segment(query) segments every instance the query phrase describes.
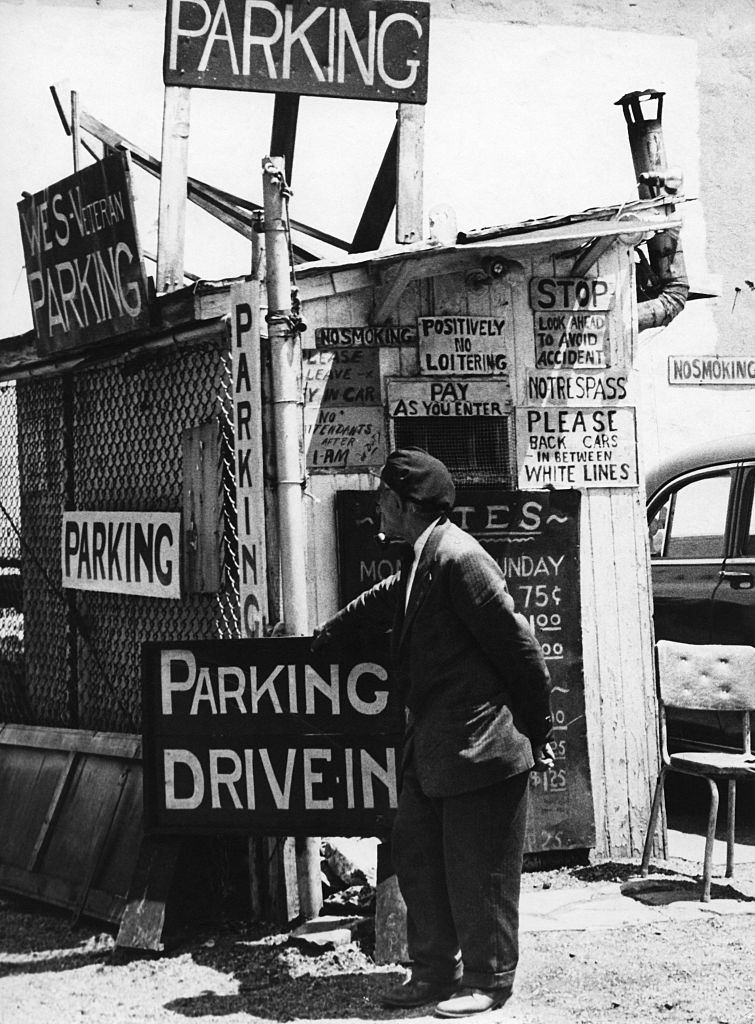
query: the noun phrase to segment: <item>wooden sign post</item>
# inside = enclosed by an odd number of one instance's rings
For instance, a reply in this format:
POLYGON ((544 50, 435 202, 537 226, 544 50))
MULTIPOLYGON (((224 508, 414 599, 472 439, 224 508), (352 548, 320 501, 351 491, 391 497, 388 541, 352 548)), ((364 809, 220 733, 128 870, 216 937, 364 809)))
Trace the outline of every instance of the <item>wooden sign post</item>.
MULTIPOLYGON (((263 183, 267 247, 267 298, 270 353, 281 593, 286 631, 296 636, 309 633, 303 500, 305 465, 302 433, 302 361, 299 334, 291 326, 290 271, 283 200, 287 168, 290 179, 300 94, 368 99, 398 102, 398 120, 384 164, 378 195, 386 218, 397 209, 396 238, 405 244, 422 238, 423 108, 427 95, 430 5, 424 0, 394 0, 389 4, 368 0, 358 5, 328 0, 312 9, 274 0, 263 5, 250 5, 242 0, 211 0, 199 6, 190 0, 168 0, 163 72, 165 92, 157 270, 157 291, 167 292, 183 285, 190 87, 272 92, 276 94, 271 157, 265 159, 263 183)), ((258 395, 259 353, 244 353, 242 314, 258 301, 232 294, 237 496, 239 540, 239 593, 242 636, 259 635, 263 621, 265 551, 261 421, 251 394, 258 395), (242 374, 242 359, 248 372, 254 359, 254 375, 242 374), (254 473, 248 460, 255 456, 254 473)), ((313 439, 311 462, 378 464, 384 451, 384 430, 378 396, 356 418, 345 390, 337 407, 331 397, 307 427, 313 439), (364 441, 353 442, 364 431, 364 441)), ((321 904, 319 842, 310 836, 299 843, 298 869, 301 908, 305 917, 315 917, 321 904)))
POLYGON ((182 287, 184 273, 185 217, 187 189, 190 116, 190 89, 183 86, 166 86, 164 95, 163 128, 158 225, 157 280, 157 292, 168 292, 182 287))

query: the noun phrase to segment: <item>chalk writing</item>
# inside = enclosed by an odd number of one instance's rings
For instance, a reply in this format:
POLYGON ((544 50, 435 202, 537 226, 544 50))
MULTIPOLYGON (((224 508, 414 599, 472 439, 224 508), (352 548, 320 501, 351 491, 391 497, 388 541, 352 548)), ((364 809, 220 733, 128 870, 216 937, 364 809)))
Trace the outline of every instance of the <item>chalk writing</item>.
MULTIPOLYGON (((474 535, 502 567, 517 610, 529 620, 542 646, 551 676, 556 764, 553 773, 531 775, 532 796, 527 839, 527 850, 591 846, 595 839, 585 721, 580 614, 578 525, 580 496, 576 491, 468 491, 460 488, 451 517, 457 525, 474 535)), ((340 601, 346 603, 378 580, 398 570, 401 545, 381 546, 376 537, 379 526, 375 510, 375 493, 360 491, 341 491, 336 493, 336 519, 338 536, 340 601)))

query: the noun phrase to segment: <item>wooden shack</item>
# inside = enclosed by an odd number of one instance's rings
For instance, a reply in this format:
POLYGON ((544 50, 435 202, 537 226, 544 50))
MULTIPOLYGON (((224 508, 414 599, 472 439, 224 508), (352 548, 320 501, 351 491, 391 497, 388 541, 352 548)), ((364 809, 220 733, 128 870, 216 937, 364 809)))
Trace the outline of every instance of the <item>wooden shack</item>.
MULTIPOLYGON (((456 521, 479 536, 504 566, 515 602, 535 627, 552 671, 558 762, 553 772, 534 777, 527 850, 593 849, 601 856, 636 855, 642 844, 658 757, 642 455, 636 445, 637 343, 634 248, 642 238, 678 225, 678 215, 660 201, 642 201, 567 217, 471 232, 447 246, 435 240, 296 267, 304 335, 300 394, 307 603, 311 629, 350 597, 395 569, 395 555, 376 546, 373 501, 377 470, 393 445, 420 444, 447 462, 458 486, 456 521)), ((198 283, 151 300, 150 325, 141 332, 64 352, 41 351, 33 333, 2 343, 0 376, 16 384, 26 684, 30 722, 65 732, 64 741, 6 728, 7 745, 37 751, 10 787, 13 801, 42 756, 45 785, 25 840, 0 851, 5 884, 87 912, 105 903, 97 880, 118 869, 107 916, 118 921, 125 907, 134 858, 119 862, 112 839, 124 810, 139 805, 138 745, 129 747, 130 784, 116 769, 100 802, 108 807, 107 830, 81 880, 81 865, 67 878, 59 860, 44 885, 35 877, 54 828, 66 830, 66 803, 76 802, 91 734, 138 735, 142 727, 140 654, 143 641, 241 637, 236 510, 234 503, 230 282, 198 283), (106 584, 85 560, 75 562, 88 579, 72 581, 62 526, 101 533, 128 514, 136 521, 177 523, 175 590, 106 584)), ((274 526, 277 511, 268 491, 265 518, 274 526)), ((81 831, 80 800, 67 828, 81 831)), ((262 420, 269 425, 269 395, 263 386, 262 420)))
POLYGON ((353 493, 376 488, 373 471, 393 445, 419 444, 447 462, 458 486, 456 520, 480 537, 504 565, 516 604, 532 620, 553 674, 558 763, 555 771, 532 780, 534 791, 528 850, 590 846, 603 856, 630 856, 641 848, 658 757, 650 589, 642 457, 636 446, 637 318, 633 248, 647 235, 678 225, 678 216, 657 202, 639 202, 625 207, 469 233, 450 246, 423 244, 298 268, 298 283, 314 352, 305 352, 309 608, 313 624, 327 617, 347 598, 393 570, 390 554, 375 548, 366 519, 372 514, 370 502, 353 493), (534 519, 552 507, 544 533, 534 519))

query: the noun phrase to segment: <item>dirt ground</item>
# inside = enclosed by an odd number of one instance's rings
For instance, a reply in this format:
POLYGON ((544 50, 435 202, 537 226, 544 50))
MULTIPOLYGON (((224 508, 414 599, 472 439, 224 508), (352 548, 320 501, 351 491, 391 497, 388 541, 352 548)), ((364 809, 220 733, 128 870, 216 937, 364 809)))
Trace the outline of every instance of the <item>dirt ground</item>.
MULTIPOLYGON (((200 1021, 204 1024, 257 1024, 292 1021, 349 1021, 432 1020, 432 1007, 405 1012, 382 1009, 380 992, 404 975, 401 966, 376 966, 369 955, 370 939, 315 954, 292 941, 290 936, 240 922, 210 931, 194 931, 161 956, 123 961, 114 952, 114 938, 93 921, 70 928, 70 915, 8 897, 0 899, 0 1024, 113 1024, 200 1021)), ((678 1024, 751 1024, 755 1019, 755 915, 736 914, 605 930, 536 932, 522 934, 522 957, 514 996, 505 1008, 485 1017, 486 1022, 527 1024, 678 1024)), ((636 872, 636 864, 601 864, 524 874, 524 888, 586 887, 622 880, 636 872)))

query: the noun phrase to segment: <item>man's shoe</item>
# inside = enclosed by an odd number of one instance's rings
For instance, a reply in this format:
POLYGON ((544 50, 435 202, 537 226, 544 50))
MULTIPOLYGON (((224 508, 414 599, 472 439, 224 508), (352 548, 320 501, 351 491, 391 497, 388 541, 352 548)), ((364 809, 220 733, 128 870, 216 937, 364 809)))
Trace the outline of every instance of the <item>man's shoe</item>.
POLYGON ((509 998, 511 994, 511 988, 492 989, 486 990, 464 987, 449 998, 438 1003, 435 1011, 437 1016, 448 1018, 460 1018, 488 1012, 501 1007, 509 998))
POLYGON ((411 1008, 435 1002, 441 999, 445 999, 455 991, 458 983, 440 983, 436 981, 415 979, 410 979, 388 990, 382 997, 382 1005, 386 1007, 411 1008))

